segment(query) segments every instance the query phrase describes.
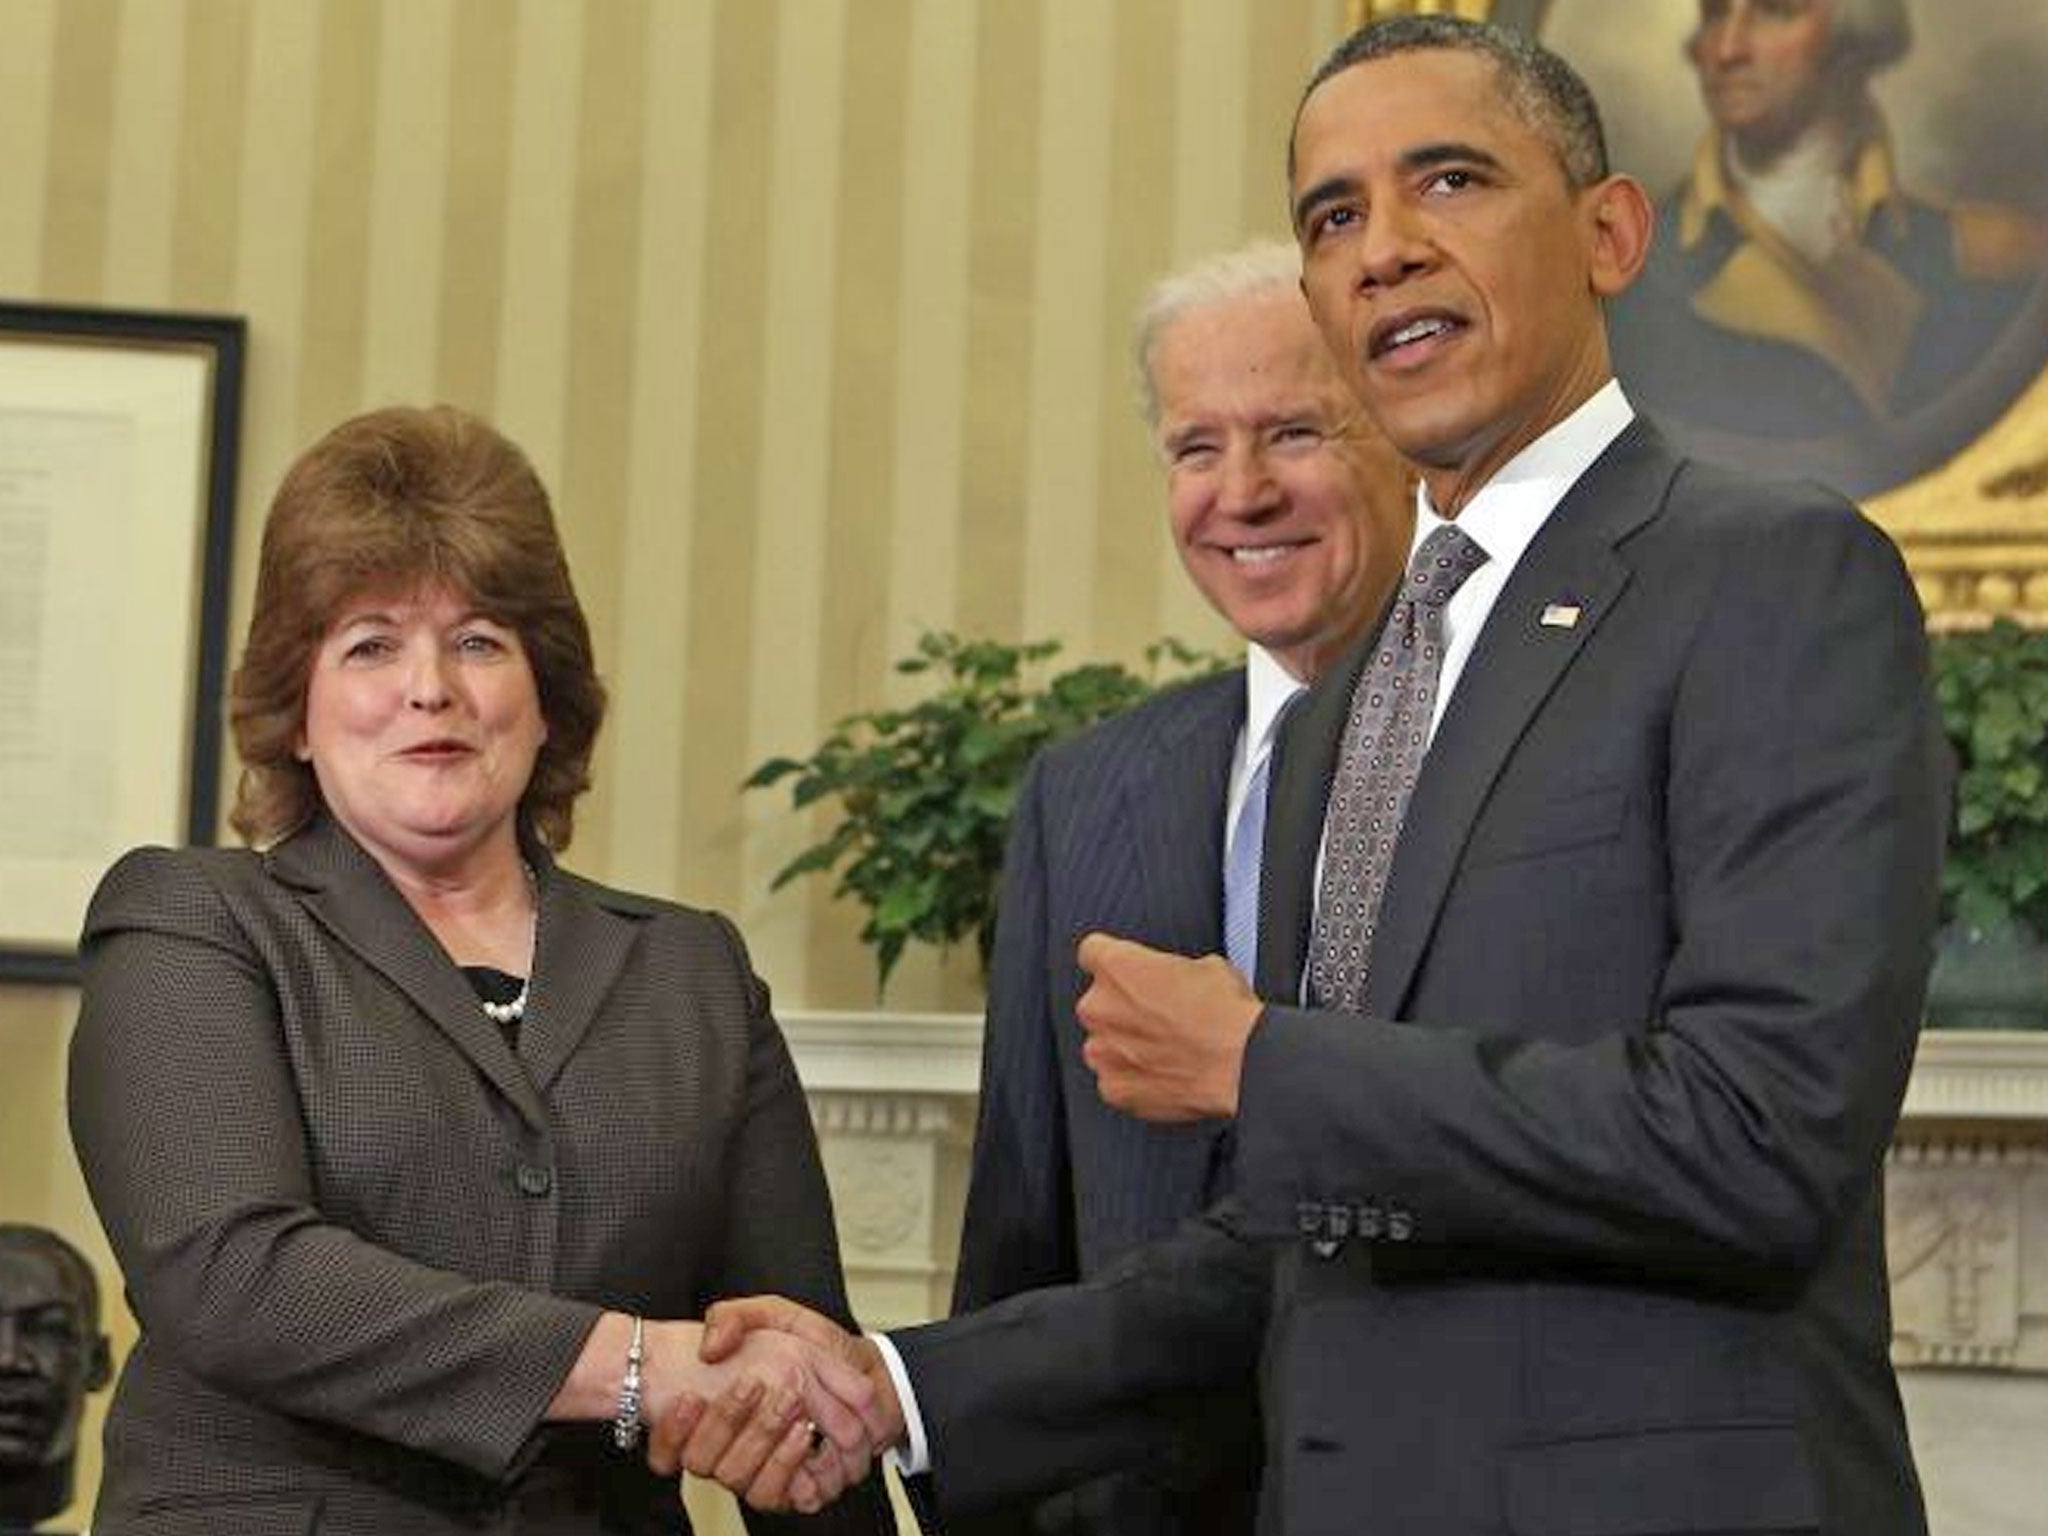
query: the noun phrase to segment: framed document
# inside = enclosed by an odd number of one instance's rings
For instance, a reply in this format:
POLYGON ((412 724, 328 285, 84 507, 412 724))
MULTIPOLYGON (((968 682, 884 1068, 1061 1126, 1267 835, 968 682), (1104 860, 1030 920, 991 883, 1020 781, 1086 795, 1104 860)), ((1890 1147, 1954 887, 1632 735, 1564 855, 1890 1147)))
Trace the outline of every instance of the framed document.
POLYGON ((89 893, 113 858, 136 843, 211 843, 217 814, 223 684, 245 323, 239 318, 0 304, 0 980, 65 981, 76 975, 75 942, 89 893))

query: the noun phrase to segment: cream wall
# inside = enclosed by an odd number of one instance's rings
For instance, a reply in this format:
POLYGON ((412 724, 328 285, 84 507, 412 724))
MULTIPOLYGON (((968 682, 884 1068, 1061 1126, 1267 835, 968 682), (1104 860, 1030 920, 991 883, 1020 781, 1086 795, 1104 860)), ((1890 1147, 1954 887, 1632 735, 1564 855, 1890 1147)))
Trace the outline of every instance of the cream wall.
MULTIPOLYGON (((807 837, 780 799, 736 792, 753 763, 812 745, 832 718, 889 696, 888 663, 923 625, 1066 639, 1071 654, 1130 657, 1161 632, 1218 644, 1219 631, 1179 579, 1161 527, 1156 479, 1129 406, 1124 319, 1147 278, 1188 257, 1283 227, 1279 160, 1286 120, 1308 66, 1344 24, 1340 0, 48 0, 4 0, 0 39, 0 295, 17 300, 241 313, 251 324, 233 624, 245 619, 261 509, 292 453, 345 414, 384 402, 448 399, 491 416, 529 449, 552 489, 615 702, 570 862, 604 879, 719 907, 737 915, 782 1003, 854 1007, 872 999, 870 964, 819 881, 769 897, 767 878, 807 837)), ((61 1124, 62 1052, 75 1001, 63 990, 0 987, 0 1218, 48 1222, 103 1253, 61 1124)), ((958 998, 957 977, 908 961, 890 1000, 910 1008, 958 998)))

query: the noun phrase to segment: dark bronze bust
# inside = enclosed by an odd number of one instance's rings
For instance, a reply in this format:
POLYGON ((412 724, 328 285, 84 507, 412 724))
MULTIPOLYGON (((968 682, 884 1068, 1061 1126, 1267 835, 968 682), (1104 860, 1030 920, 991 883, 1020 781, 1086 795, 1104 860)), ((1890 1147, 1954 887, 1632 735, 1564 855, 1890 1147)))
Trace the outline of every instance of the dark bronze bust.
POLYGON ((98 1285, 89 1262, 63 1238, 41 1227, 0 1223, 0 1531, 29 1528, 69 1505, 78 1428, 86 1395, 106 1385, 111 1373, 108 1340, 100 1330, 98 1285))

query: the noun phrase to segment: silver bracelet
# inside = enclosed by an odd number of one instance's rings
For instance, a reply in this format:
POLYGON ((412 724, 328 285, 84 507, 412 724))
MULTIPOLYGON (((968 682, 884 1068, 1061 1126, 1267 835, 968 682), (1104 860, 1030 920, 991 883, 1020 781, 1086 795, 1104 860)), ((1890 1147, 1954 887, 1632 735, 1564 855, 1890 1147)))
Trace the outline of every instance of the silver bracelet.
POLYGON ((636 1314, 632 1319, 632 1330, 617 1408, 611 1427, 613 1442, 618 1450, 629 1452, 637 1447, 643 1431, 643 1422, 641 1417, 644 1320, 636 1314))

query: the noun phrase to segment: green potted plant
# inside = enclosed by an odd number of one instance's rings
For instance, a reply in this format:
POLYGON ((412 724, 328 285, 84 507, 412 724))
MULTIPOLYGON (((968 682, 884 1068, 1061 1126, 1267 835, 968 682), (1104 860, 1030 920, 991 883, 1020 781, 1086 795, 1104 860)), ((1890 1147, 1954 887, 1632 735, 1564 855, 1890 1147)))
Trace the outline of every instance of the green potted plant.
POLYGON ((1943 927, 1930 994, 1929 1021, 1934 1027, 2048 1028, 2048 809, 2048 635, 2001 619, 1985 630, 1938 635, 1933 642, 1934 681, 1946 732, 1956 758, 1956 816, 1943 877, 1943 927))
POLYGON ((836 797, 841 814, 822 839, 805 849, 774 875, 773 889, 800 876, 840 869, 836 895, 852 897, 867 910, 861 937, 876 953, 879 991, 910 940, 946 947, 971 935, 984 964, 992 941, 997 887, 1008 823, 1028 760, 1040 749, 1129 707, 1162 687, 1228 664, 1168 639, 1148 648, 1143 674, 1114 663, 1087 663, 1046 677, 1045 666, 1061 649, 1057 640, 1011 643, 927 631, 895 671, 931 677, 938 686, 908 708, 863 711, 841 719, 809 758, 774 757, 754 770, 744 787, 760 789, 789 780, 795 809, 836 797))

